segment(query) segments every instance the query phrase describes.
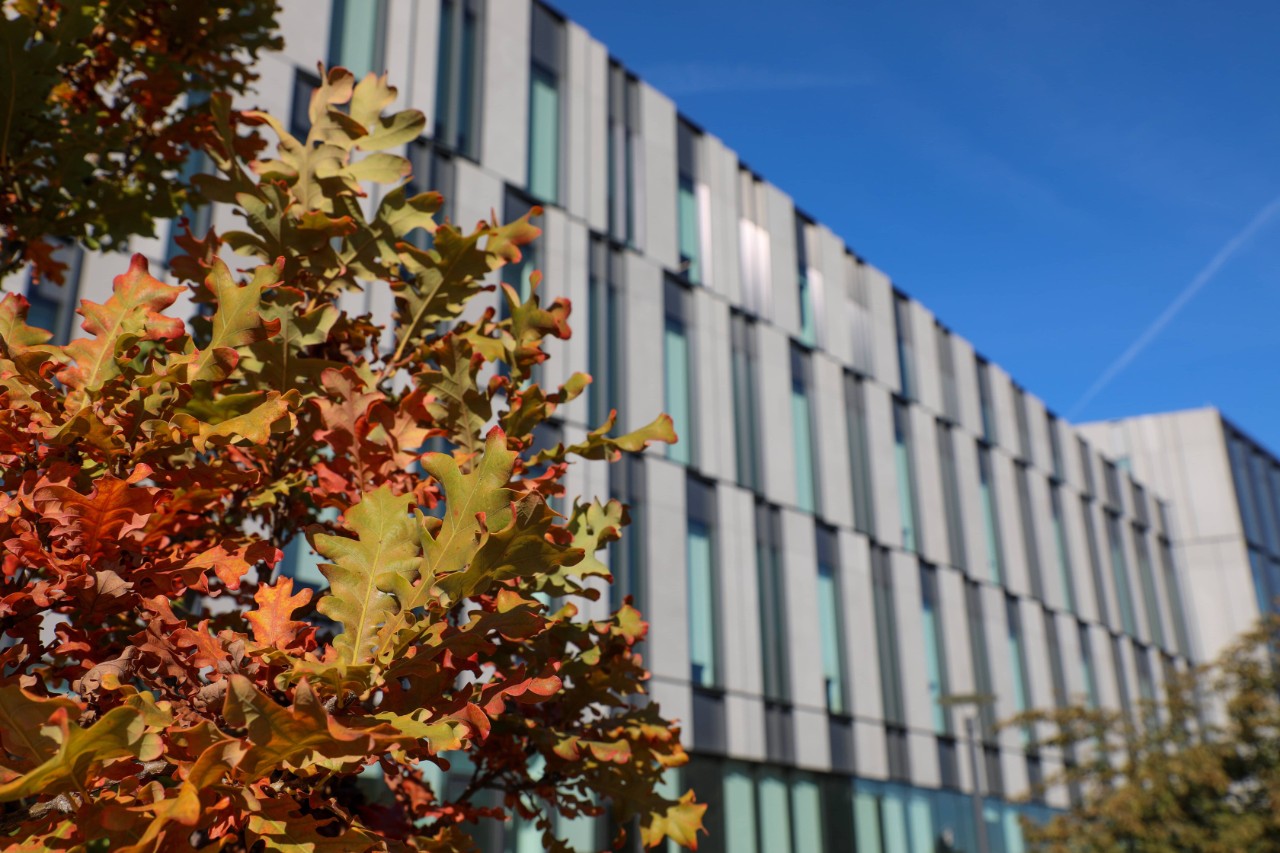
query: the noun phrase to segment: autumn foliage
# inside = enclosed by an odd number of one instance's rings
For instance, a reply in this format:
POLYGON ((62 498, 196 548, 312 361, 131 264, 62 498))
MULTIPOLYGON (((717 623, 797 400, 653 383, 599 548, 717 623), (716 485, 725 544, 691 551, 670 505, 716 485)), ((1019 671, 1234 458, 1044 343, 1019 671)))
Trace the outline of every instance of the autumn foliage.
POLYGON ((647 625, 628 603, 606 618, 586 619, 581 610, 610 580, 600 552, 621 534, 628 512, 615 500, 564 501, 562 480, 571 458, 608 459, 676 438, 666 415, 633 434, 614 435, 613 418, 577 443, 534 450, 534 429, 587 389, 585 374, 549 391, 533 382, 548 339, 569 337, 570 304, 485 283, 539 233, 527 218, 463 231, 437 220, 439 194, 405 195, 408 161, 392 152, 423 132, 421 112, 383 113, 395 95, 383 79, 332 69, 312 99, 309 138, 296 140, 271 115, 232 112, 225 97, 213 99, 215 174, 202 181, 205 196, 238 208, 245 230, 187 237, 170 285, 136 255, 104 304, 83 303, 83 336, 64 347, 25 323, 26 301, 12 293, 0 301, 0 518, 0 846, 9 850, 470 850, 473 823, 518 817, 537 824, 547 849, 561 849, 553 816, 613 814, 613 825, 651 847, 668 838, 695 848, 704 805, 657 792, 665 772, 686 762, 677 730, 645 696, 646 673, 637 649, 647 625), (280 573, 283 548, 302 535, 320 556, 327 585, 315 591, 280 573), (472 769, 465 791, 434 790, 422 767, 460 762, 472 769), (392 325, 347 309, 367 290, 395 305, 392 325), (260 131, 276 137, 274 159, 246 160, 260 131), (385 185, 375 211, 361 186, 385 185))

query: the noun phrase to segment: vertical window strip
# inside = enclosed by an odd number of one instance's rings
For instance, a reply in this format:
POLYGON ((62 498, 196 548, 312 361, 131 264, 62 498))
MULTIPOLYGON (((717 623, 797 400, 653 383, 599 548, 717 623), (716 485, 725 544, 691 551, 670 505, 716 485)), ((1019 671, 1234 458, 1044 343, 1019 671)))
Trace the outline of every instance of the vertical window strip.
POLYGON ((983 433, 983 440, 991 446, 997 443, 997 431, 991 392, 989 372, 989 365, 984 359, 976 359, 977 380, 980 404, 983 433))
POLYGON ((901 390, 902 396, 908 400, 916 400, 915 381, 915 359, 912 339, 910 302, 906 297, 895 293, 894 312, 901 390))
POLYGON ((984 522, 989 578, 997 584, 1003 583, 1002 558, 1002 549, 1000 537, 999 524, 989 449, 980 445, 977 449, 978 457, 980 496, 984 522))
POLYGON ((1070 612, 1076 612, 1076 594, 1063 521, 1060 487, 1057 483, 1050 483, 1050 499, 1054 539, 1057 554, 1061 591, 1066 609, 1070 612))
POLYGON ((1034 515, 1031 503, 1029 479, 1030 473, 1027 465, 1019 463, 1016 467, 1019 510, 1022 525, 1025 559, 1033 597, 1040 599, 1044 599, 1044 590, 1034 515))
POLYGON ((644 545, 646 533, 646 505, 644 487, 644 462, 642 457, 628 454, 609 468, 610 496, 627 505, 631 523, 625 530, 622 537, 608 545, 609 566, 614 579, 610 587, 612 609, 617 610, 629 596, 638 608, 643 608, 645 601, 643 574, 645 563, 644 545))
MULTIPOLYGON (((1015 709, 1019 714, 1030 710, 1030 702, 1022 626, 1017 600, 1011 596, 1007 596, 1005 600, 1007 634, 1013 682, 1013 697, 1015 709)), ((1029 744, 1031 737, 1030 726, 1022 726, 1022 737, 1024 744, 1029 744)))
MULTIPOLYGON (((976 691, 981 697, 994 699, 994 692, 990 667, 990 660, 984 621, 981 586, 975 581, 966 580, 965 587, 970 646, 976 691)), ((993 736, 996 720, 992 700, 979 703, 979 716, 982 726, 984 739, 989 740, 993 736)))
POLYGON ((964 570, 967 565, 961 497, 955 462, 955 439, 951 427, 939 419, 937 423, 938 453, 942 478, 951 565, 964 570))
POLYGON ((1105 624, 1109 623, 1110 617, 1102 568, 1102 559, 1092 503, 1087 497, 1082 496, 1080 500, 1081 511, 1085 529, 1089 560, 1095 595, 1095 601, 1099 621, 1105 624))
POLYGON ((736 312, 731 315, 731 363, 733 390, 736 465, 738 484, 758 492, 761 490, 758 409, 756 393, 757 383, 757 372, 755 346, 755 325, 744 315, 736 312))
POLYGON ((920 570, 921 600, 927 675, 932 706, 932 718, 935 734, 945 735, 951 733, 951 720, 943 701, 949 693, 946 658, 937 581, 937 570, 931 566, 921 563, 920 570))
POLYGON ((897 475, 899 502, 902 530, 903 549, 914 552, 918 549, 916 500, 915 500, 914 477, 909 419, 909 411, 906 404, 895 400, 894 415, 895 464, 897 475))
POLYGON ((1046 608, 1042 610, 1047 651, 1049 656, 1053 692, 1056 707, 1065 708, 1070 706, 1070 700, 1067 691, 1065 672, 1059 637, 1057 621, 1052 612, 1046 608))
POLYGON ((1126 633, 1131 636, 1137 636, 1136 614, 1134 610, 1132 593, 1124 550, 1122 529, 1117 515, 1108 510, 1106 523, 1113 575, 1122 624, 1126 633))
POLYGON ((334 0, 331 18, 330 66, 342 66, 350 70, 358 81, 370 73, 379 73, 383 70, 386 27, 386 0, 334 0))
POLYGON ((837 535, 834 529, 819 525, 817 529, 818 585, 818 603, 823 669, 827 709, 832 714, 848 714, 845 680, 845 658, 844 653, 840 578, 838 568, 838 550, 837 535))
POLYGON ((1189 657, 1191 653, 1188 631, 1180 583, 1173 557, 1171 544, 1167 538, 1161 537, 1158 544, 1169 609, 1177 643, 1178 652, 1185 657, 1189 657))
POLYGON ((636 191, 636 152, 638 132, 638 82, 617 63, 611 63, 609 70, 609 109, 608 167, 609 231, 614 238, 629 245, 635 245, 636 191))
POLYGON ((785 703, 790 701, 790 687, 787 654, 786 586, 784 582, 781 549, 781 525, 780 512, 775 508, 761 503, 756 506, 756 554, 759 616, 761 625, 761 654, 764 697, 767 701, 785 703))
POLYGON ((795 217, 795 240, 797 263, 797 277, 798 307, 800 322, 800 340, 808 346, 814 346, 816 342, 816 323, 807 246, 808 228, 810 223, 797 213, 795 217))
POLYGON ((850 372, 845 375, 845 400, 847 439, 849 444, 850 476, 853 492, 855 529, 865 534, 871 534, 874 530, 875 520, 866 409, 864 391, 861 380, 850 372))
POLYGON ((691 375, 692 366, 688 330, 690 312, 689 307, 690 296, 684 288, 672 281, 667 281, 664 290, 665 313, 664 330, 664 371, 665 409, 672 418, 679 441, 668 447, 668 458, 687 465, 694 460, 694 442, 692 412, 693 401, 691 375))
POLYGON ((713 687, 719 684, 718 657, 718 622, 716 609, 717 585, 715 562, 714 519, 715 494, 713 485, 690 477, 687 486, 687 546, 686 550, 689 612, 689 640, 692 684, 701 687, 713 687))
POLYGON ((561 97, 560 86, 564 65, 564 22, 540 5, 534 5, 531 32, 532 41, 529 102, 528 173, 528 191, 537 198, 552 203, 559 201, 561 146, 561 97))
POLYGON ((1098 690, 1089 628, 1082 621, 1078 626, 1078 637, 1080 649, 1082 675, 1085 686, 1087 702, 1090 708, 1097 708, 1099 704, 1098 690))
POLYGON ((1137 557, 1139 577, 1142 588, 1149 635, 1152 642, 1159 647, 1165 647, 1165 635, 1158 594, 1145 531, 1135 526, 1132 529, 1137 557))
POLYGON ((805 512, 814 513, 817 507, 817 492, 813 421, 809 389, 811 367, 808 354, 793 345, 790 358, 791 376, 791 404, 797 496, 797 506, 805 512))
POLYGON ((900 655, 898 645, 898 634, 891 569, 889 565, 889 551, 873 545, 872 560, 873 587, 879 671, 886 722, 898 726, 906 725, 902 694, 900 655))
POLYGON ((690 283, 702 284, 702 252, 701 239, 702 221, 698 187, 699 177, 697 159, 701 135, 687 122, 680 120, 677 127, 677 153, 678 169, 677 218, 681 273, 690 283))

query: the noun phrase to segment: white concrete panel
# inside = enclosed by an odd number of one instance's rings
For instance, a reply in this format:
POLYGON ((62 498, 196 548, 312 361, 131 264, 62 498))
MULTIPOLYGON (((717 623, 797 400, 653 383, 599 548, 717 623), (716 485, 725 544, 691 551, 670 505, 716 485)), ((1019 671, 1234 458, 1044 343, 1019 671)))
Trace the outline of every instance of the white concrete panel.
MULTIPOLYGON (((971 695, 978 692, 974 671, 968 624, 964 576, 958 571, 943 566, 936 571, 941 629, 944 644, 948 692, 954 695, 971 695)), ((954 725, 953 730, 960 732, 965 711, 950 712, 954 725)))
POLYGON ((911 405, 909 409, 914 469, 917 536, 920 556, 933 564, 950 563, 947 521, 937 440, 937 422, 931 413, 918 405, 911 405))
POLYGON ((687 750, 693 748, 693 714, 692 710, 693 700, 691 687, 687 681, 678 681, 655 677, 649 683, 649 691, 655 704, 659 707, 661 715, 666 719, 681 724, 681 744, 687 750))
MULTIPOLYGON (((664 407, 663 368, 663 272, 650 262, 629 250, 625 255, 624 311, 626 356, 622 368, 625 373, 623 384, 626 406, 619 416, 623 424, 630 431, 650 422, 664 407)), ((664 452, 665 445, 650 450, 664 452)))
MULTIPOLYGON (((501 180, 474 163, 458 158, 455 162, 455 189, 456 197, 452 202, 457 224, 464 229, 469 229, 482 220, 488 221, 493 212, 502 212, 504 202, 504 187, 501 180)), ((468 303, 462 317, 469 320, 477 320, 486 307, 497 306, 499 296, 497 292, 478 294, 468 303)), ((495 273, 488 278, 490 282, 499 281, 499 275, 495 273)), ((546 240, 545 234, 539 240, 546 240)), ((545 226, 545 221, 539 224, 545 226)))
POLYGON ((1064 421, 1059 421, 1059 429, 1065 474, 1065 480, 1076 492, 1083 493, 1087 491, 1087 485, 1083 477, 1083 461, 1080 454, 1079 434, 1075 429, 1068 427, 1064 421))
POLYGON ((972 346, 967 340, 953 333, 951 337, 957 396, 959 405, 959 423, 968 433, 979 437, 982 433, 981 401, 977 379, 977 367, 975 354, 972 346))
POLYGON ((781 190, 769 183, 764 183, 763 189, 766 211, 766 227, 770 236, 772 264, 771 272, 772 286, 772 321, 788 334, 796 337, 800 336, 800 319, 798 289, 798 270, 797 249, 795 243, 795 211, 791 199, 781 190))
POLYGON ((829 771, 831 767, 828 715, 824 709, 796 706, 792 713, 792 722, 794 729, 796 766, 809 770, 829 771))
MULTIPOLYGON (((724 688, 731 695, 738 693, 760 695, 763 689, 761 673, 760 610, 755 552, 754 507, 753 495, 748 491, 723 483, 717 488, 717 513, 720 578, 719 589, 723 644, 722 659, 724 688)), ((763 726, 762 716, 759 725, 763 726)))
POLYGON ((913 785, 929 788, 938 787, 941 783, 937 741, 934 734, 912 730, 908 734, 910 769, 910 777, 913 785))
POLYGON ((874 351, 874 376, 894 394, 901 391, 893 305, 894 297, 890 280, 884 273, 872 266, 864 264, 861 268, 875 338, 874 351))
POLYGON ((879 723, 856 718, 854 722, 856 771, 859 777, 878 780, 888 779, 888 764, 885 733, 883 726, 879 723))
MULTIPOLYGON (((556 296, 572 298, 571 289, 582 293, 577 305, 585 305, 586 283, 586 234, 580 224, 573 223, 561 208, 548 206, 543 209, 542 268, 543 278, 537 290, 544 305, 549 305, 556 296), (576 277, 580 279, 579 287, 574 288, 572 280, 576 277), (570 229, 574 231, 575 240, 570 240, 570 229)), ((585 340, 585 334, 576 341, 562 341, 548 337, 543 347, 551 357, 540 366, 541 381, 549 391, 558 387, 568 378, 572 366, 583 370, 587 364, 585 348, 579 353, 570 350, 570 343, 580 343, 585 340), (571 353, 577 360, 570 360, 571 353)))
POLYGON ((772 502, 788 506, 795 506, 797 498, 794 431, 790 402, 790 358, 789 343, 782 330, 762 323, 757 325, 758 380, 760 392, 761 444, 770 451, 762 454, 765 493, 772 502))
MULTIPOLYGON (((327 7, 318 15, 315 0, 282 0, 278 21, 281 33, 287 36, 281 55, 295 65, 314 72, 317 62, 328 60, 331 14, 327 7)), ((259 85, 271 79, 265 72, 259 85)))
POLYGON ((924 643, 919 564, 914 555, 896 551, 891 554, 890 568, 893 578, 893 591, 898 639, 899 659, 907 728, 925 731, 932 731, 932 700, 929 693, 928 682, 927 654, 924 643))
POLYGON ((1082 706, 1088 703, 1088 687, 1083 666, 1082 652, 1079 640, 1079 623, 1067 614, 1059 613, 1055 615, 1063 663, 1064 679, 1068 701, 1072 704, 1082 706))
POLYGON ((1143 597, 1143 589, 1138 568, 1138 561, 1133 529, 1129 518, 1125 517, 1120 520, 1121 537, 1125 560, 1124 570, 1128 585, 1136 629, 1136 637, 1143 642, 1150 642, 1151 638, 1147 621, 1143 597))
POLYGON ((878 542, 891 547, 901 547, 903 539, 897 480, 893 431, 892 401, 888 391, 879 385, 869 382, 863 385, 867 419, 867 439, 870 459, 872 489, 875 496, 875 524, 878 542))
POLYGON ((1031 467, 1027 472, 1029 498, 1035 529, 1044 600, 1051 608, 1064 609, 1068 605, 1062 580, 1063 576, 1053 523, 1049 482, 1043 472, 1031 467))
POLYGON ((1013 798, 1020 797, 1028 793, 1028 780, 1025 753, 1022 749, 1001 748, 1001 762, 1006 797, 1013 798))
POLYGON ((981 483, 976 440, 965 431, 953 430, 952 435, 956 465, 957 481, 961 503, 960 508, 964 526, 964 542, 966 550, 966 567, 968 574, 972 577, 986 581, 994 580, 990 570, 990 557, 987 540, 985 518, 981 495, 981 483))
POLYGON ((565 30, 566 73, 561 85, 565 135, 562 144, 564 151, 562 185, 564 189, 563 206, 573 216, 584 219, 589 215, 589 189, 606 181, 605 163, 592 158, 592 130, 607 121, 607 112, 597 112, 599 104, 592 101, 593 82, 591 78, 590 39, 585 29, 573 22, 567 22, 565 30))
POLYGON ((1000 366, 992 363, 988 370, 996 428, 996 442, 1013 457, 1021 457, 1022 451, 1015 411, 1015 396, 1011 378, 1000 366))
POLYGON ((674 103, 642 81, 640 88, 641 161, 643 166, 639 171, 645 190, 644 210, 636 213, 644 218, 644 248, 646 255, 667 269, 675 270, 679 266, 677 199, 678 178, 676 144, 676 114, 674 103))
POLYGON ((438 3, 424 3, 413 0, 401 0, 410 10, 408 25, 403 30, 393 29, 392 34, 403 32, 403 49, 407 55, 408 71, 401 94, 405 104, 423 111, 427 117, 427 127, 433 129, 437 115, 436 106, 438 52, 421 48, 427 45, 439 45, 440 7, 438 3))
POLYGON ((1027 392, 1024 397, 1031 445, 1029 451, 1031 465, 1048 474, 1053 471, 1052 453, 1049 438, 1047 414, 1043 401, 1027 392))
POLYGON ((848 280, 849 268, 844 243, 827 227, 819 225, 810 230, 815 234, 817 247, 810 263, 821 273, 821 288, 815 288, 815 317, 823 349, 836 358, 841 364, 853 366, 852 326, 848 321, 848 280))
POLYGON ((783 509, 781 514, 783 567, 785 580, 788 659, 792 700, 795 705, 813 708, 825 708, 825 683, 822 667, 820 623, 815 617, 818 602, 817 577, 816 534, 812 516, 789 509, 783 509))
MULTIPOLYGON (((587 123, 585 128, 586 136, 587 167, 585 171, 587 220, 592 229, 604 233, 608 227, 608 53, 604 45, 588 37, 586 48, 587 123)), ((575 168, 571 162, 571 171, 575 168)))
POLYGON ((646 641, 646 660, 656 680, 672 680, 688 683, 690 676, 688 589, 686 547, 687 521, 685 473, 682 467, 658 458, 645 458, 647 513, 645 529, 646 576, 644 586, 647 596, 645 615, 651 625, 646 641))
POLYGON ((944 410, 940 363, 938 352, 938 336, 934 314, 918 302, 911 300, 908 304, 911 340, 915 358, 915 374, 916 394, 919 402, 935 414, 943 414, 944 410))
MULTIPOLYGON (((866 536, 841 529, 838 534, 845 635, 845 656, 851 681, 850 700, 853 714, 860 719, 883 720, 882 684, 879 679, 870 547, 866 536)), ((884 744, 881 736, 880 756, 883 761, 884 744)))
POLYGON ((531 0, 500 0, 489 5, 483 18, 484 35, 483 64, 484 95, 482 99, 481 146, 481 164, 514 186, 527 186, 527 159, 531 30, 531 0))
MULTIPOLYGON (((1010 719, 1018 713, 1015 699, 1012 655, 1008 634, 1004 593, 997 587, 983 585, 981 589, 983 625, 985 632, 991 678, 991 686, 996 698, 995 705, 995 718, 1002 721, 1010 719)), ((1004 748, 1021 750, 1023 745, 1021 732, 1016 729, 1004 729, 998 735, 999 742, 1004 748)))
POLYGON ((694 329, 692 342, 696 375, 695 387, 697 395, 695 406, 696 416, 693 427, 697 430, 696 444, 699 469, 707 475, 731 481, 736 477, 735 433, 728 305, 703 288, 693 288, 694 329))
POLYGON ((814 393, 811 400, 815 411, 817 461, 819 469, 818 482, 821 512, 824 519, 839 526, 853 527, 854 518, 847 424, 844 403, 844 377, 840 365, 825 353, 815 352, 811 361, 814 384, 814 393))
POLYGON ((1064 530, 1076 596, 1077 611, 1082 619, 1097 621, 1100 617, 1096 604, 1097 596, 1094 586, 1092 563, 1093 558, 1086 533, 1080 495, 1070 488, 1063 488, 1061 502, 1064 530))
POLYGON ((1092 624, 1088 626, 1091 652, 1100 707, 1120 711, 1121 705, 1111 644, 1111 636, 1103 626, 1092 624))
MULTIPOLYGON (((1029 599, 1020 599, 1018 603, 1022 633, 1022 647, 1026 665, 1028 705, 1029 709, 1046 709, 1055 707, 1052 679, 1052 672, 1044 621, 1044 611, 1037 603, 1029 599)), ((1052 727, 1043 724, 1037 727, 1037 736, 1042 739, 1052 735, 1052 727)))
POLYGON ((710 238, 707 252, 714 260, 714 265, 709 271, 706 283, 715 293, 735 304, 741 303, 743 298, 740 276, 739 221, 737 202, 738 165, 736 155, 719 139, 708 134, 702 137, 702 161, 705 167, 703 174, 708 188, 710 238))
POLYGON ((764 704, 758 695, 744 695, 727 693, 724 698, 725 708, 726 742, 728 753, 735 758, 756 761, 766 761, 766 737, 764 719, 764 704))

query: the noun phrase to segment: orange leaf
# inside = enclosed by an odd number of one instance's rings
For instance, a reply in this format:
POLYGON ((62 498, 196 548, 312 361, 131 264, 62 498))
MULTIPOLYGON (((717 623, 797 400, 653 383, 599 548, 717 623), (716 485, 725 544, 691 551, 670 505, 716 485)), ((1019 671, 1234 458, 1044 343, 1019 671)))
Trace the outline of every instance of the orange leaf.
POLYGON ((309 627, 309 623, 291 620, 293 612, 311 601, 312 591, 305 587, 293 595, 293 578, 281 577, 272 585, 262 585, 254 595, 259 609, 247 613, 246 617, 253 627, 254 639, 263 646, 286 649, 297 641, 299 632, 309 627))

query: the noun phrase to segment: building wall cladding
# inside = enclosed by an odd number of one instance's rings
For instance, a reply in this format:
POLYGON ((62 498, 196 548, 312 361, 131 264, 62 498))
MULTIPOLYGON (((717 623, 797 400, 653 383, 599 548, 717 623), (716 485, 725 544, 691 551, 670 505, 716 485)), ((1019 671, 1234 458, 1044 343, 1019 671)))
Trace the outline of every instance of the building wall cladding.
POLYGON ((1280 593, 1280 460, 1211 407, 1082 425, 1081 431, 1097 442, 1098 446, 1169 499, 1175 558, 1185 575, 1187 596, 1195 603, 1194 641, 1202 659, 1212 659, 1265 612, 1277 612, 1280 593))
MULTIPOLYGON (((993 727, 1021 710, 1081 701, 1132 708, 1189 659, 1164 506, 971 346, 743 163, 724 143, 680 117, 672 101, 626 71, 582 27, 529 0, 336 0, 285 0, 282 20, 287 50, 264 59, 255 105, 287 117, 303 113, 317 57, 361 72, 385 68, 400 91, 396 106, 423 109, 432 135, 410 147, 420 187, 432 182, 448 196, 448 215, 462 224, 543 204, 545 236, 533 252, 545 274, 545 294, 573 299, 575 336, 558 346, 545 378, 553 383, 571 365, 597 374, 589 394, 562 409, 565 434, 582 434, 595 414, 617 404, 625 427, 640 426, 662 409, 675 415, 682 442, 616 466, 574 465, 569 491, 613 495, 636 503, 632 541, 614 547, 610 564, 628 567, 620 591, 634 594, 652 626, 646 649, 655 700, 684 723, 683 737, 696 758, 682 779, 715 805, 704 850, 973 850, 974 828, 964 796, 975 785, 966 755, 965 718, 975 714, 992 849, 1019 849, 1018 812, 1069 805, 1067 791, 1053 787, 1039 806, 1015 809, 1004 801, 1059 768, 1064 757, 1037 745, 1037 732, 993 727), (989 694, 989 706, 950 705, 940 699, 989 694)), ((102 299, 120 259, 86 256, 82 264, 83 297, 102 299)), ((599 827, 578 820, 565 827, 585 849, 598 842, 599 827)), ((386 294, 370 293, 355 308, 390 315, 386 294)), ((162 264, 172 243, 156 238, 136 246, 162 264)), ((47 297, 55 316, 72 291, 47 297)), ((214 224, 232 226, 230 210, 215 210, 214 224)))

